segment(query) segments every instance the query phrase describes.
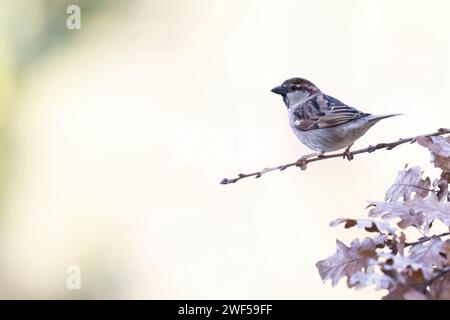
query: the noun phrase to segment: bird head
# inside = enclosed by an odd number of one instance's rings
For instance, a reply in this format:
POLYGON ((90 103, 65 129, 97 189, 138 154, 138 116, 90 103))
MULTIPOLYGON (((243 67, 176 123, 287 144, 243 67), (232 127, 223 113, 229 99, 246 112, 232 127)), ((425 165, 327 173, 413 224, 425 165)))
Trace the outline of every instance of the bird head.
POLYGON ((301 78, 292 78, 283 82, 281 85, 274 88, 271 91, 282 96, 287 108, 295 104, 301 103, 301 102, 318 93, 320 93, 320 89, 311 82, 305 79, 301 78))

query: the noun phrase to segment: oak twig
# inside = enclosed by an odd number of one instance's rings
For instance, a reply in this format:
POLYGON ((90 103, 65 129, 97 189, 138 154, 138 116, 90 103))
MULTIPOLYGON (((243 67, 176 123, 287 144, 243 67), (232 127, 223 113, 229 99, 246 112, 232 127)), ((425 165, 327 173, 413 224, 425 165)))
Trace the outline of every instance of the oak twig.
POLYGON ((438 238, 444 237, 450 235, 450 232, 447 232, 436 235, 430 236, 428 236, 423 238, 415 242, 405 243, 405 247, 413 246, 424 243, 429 241, 433 238, 435 238, 440 237, 438 238))
MULTIPOLYGON (((279 170, 282 171, 290 167, 299 167, 303 170, 306 170, 307 164, 318 161, 334 158, 347 158, 350 162, 356 154, 371 153, 377 150, 382 149, 391 150, 400 145, 408 143, 415 143, 417 136, 415 137, 400 139, 396 141, 388 143, 379 143, 373 146, 371 145, 365 148, 352 151, 347 150, 343 152, 318 156, 306 159, 299 162, 297 161, 273 167, 268 167, 252 173, 241 173, 235 178, 225 178, 221 180, 220 184, 229 184, 234 183, 242 179, 252 177, 259 178, 263 175, 270 172, 279 170)), ((443 135, 450 133, 450 129, 442 128, 430 134, 421 135, 427 137, 443 135)))

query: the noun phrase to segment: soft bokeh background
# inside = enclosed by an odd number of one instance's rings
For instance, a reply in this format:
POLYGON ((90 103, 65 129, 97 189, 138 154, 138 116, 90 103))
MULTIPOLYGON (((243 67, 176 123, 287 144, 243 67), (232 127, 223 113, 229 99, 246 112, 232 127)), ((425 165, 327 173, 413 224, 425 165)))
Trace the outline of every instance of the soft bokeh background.
POLYGON ((338 217, 365 217, 367 200, 378 200, 406 162, 430 168, 428 152, 414 145, 359 157, 350 163, 338 159, 316 163, 305 172, 294 169, 227 186, 219 185, 220 178, 294 160, 308 151, 292 135, 281 99, 268 91, 288 77, 301 76, 311 80, 328 93, 369 113, 405 113, 405 116, 381 122, 357 143, 356 147, 428 132, 449 125, 450 109, 446 101, 450 87, 450 26, 448 1, 342 1, 164 0, 100 1, 0 0, 0 289, 0 298, 147 298, 346 299, 379 298, 384 292, 348 290, 343 283, 334 288, 321 282, 314 263, 335 252, 335 239, 351 240, 358 233, 330 228, 327 223, 338 217), (82 29, 71 31, 65 27, 67 5, 80 4, 82 12, 82 29), (66 267, 75 264, 82 268, 82 290, 66 289, 66 267))

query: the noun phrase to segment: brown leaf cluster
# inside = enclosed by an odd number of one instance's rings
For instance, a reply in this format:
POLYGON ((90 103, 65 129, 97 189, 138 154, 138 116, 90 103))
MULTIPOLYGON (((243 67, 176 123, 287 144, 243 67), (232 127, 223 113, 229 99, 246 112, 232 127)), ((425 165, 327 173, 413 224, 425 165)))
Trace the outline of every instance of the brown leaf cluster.
POLYGON ((334 287, 342 278, 346 278, 348 287, 357 289, 370 286, 389 291, 382 299, 429 300, 450 300, 450 200, 448 188, 450 180, 450 137, 417 137, 417 142, 431 151, 433 164, 442 170, 441 175, 433 180, 429 177, 423 177, 423 170, 417 166, 403 169, 399 172, 393 185, 387 190, 384 201, 369 203, 369 217, 365 219, 342 218, 331 222, 331 226, 343 225, 347 229, 356 227, 372 234, 372 236, 353 240, 349 246, 337 240, 337 253, 315 264, 323 281, 330 280, 334 287), (412 233, 421 234, 419 238, 407 238, 412 233))

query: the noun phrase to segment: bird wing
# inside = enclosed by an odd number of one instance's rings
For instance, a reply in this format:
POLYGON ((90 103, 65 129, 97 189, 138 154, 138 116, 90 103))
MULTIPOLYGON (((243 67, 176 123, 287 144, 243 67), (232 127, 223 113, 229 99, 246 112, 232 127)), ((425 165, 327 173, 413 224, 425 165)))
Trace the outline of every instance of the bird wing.
POLYGON ((294 109, 295 120, 295 124, 300 130, 304 131, 331 127, 341 125, 346 123, 369 115, 349 106, 330 96, 323 94, 321 94, 307 101, 294 109))

